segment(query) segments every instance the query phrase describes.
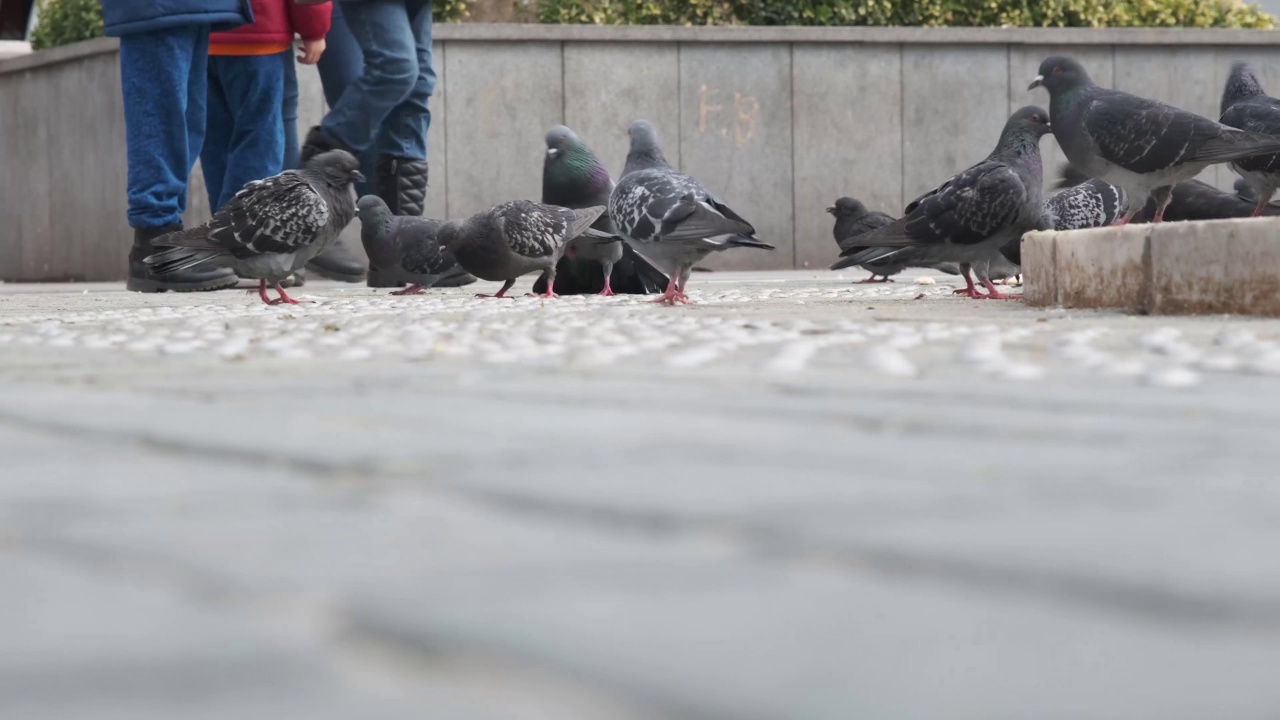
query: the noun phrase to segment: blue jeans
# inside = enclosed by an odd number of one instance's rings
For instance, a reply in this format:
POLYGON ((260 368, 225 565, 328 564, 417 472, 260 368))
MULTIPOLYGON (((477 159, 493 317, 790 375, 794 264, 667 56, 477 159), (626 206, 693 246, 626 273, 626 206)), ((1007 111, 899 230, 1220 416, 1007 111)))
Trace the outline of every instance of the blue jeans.
POLYGON ((248 56, 211 56, 208 62, 208 131, 201 158, 211 211, 216 211, 249 182, 277 174, 283 169, 284 151, 284 134, 282 114, 285 64, 292 61, 291 51, 268 55, 248 56))
POLYGON ((127 184, 128 222, 134 228, 156 228, 179 223, 186 206, 188 177, 204 142, 206 126, 206 66, 209 26, 182 26, 125 35, 120 40, 120 62, 127 148, 128 179, 127 184))
MULTIPOLYGON (((332 6, 331 27, 326 39, 326 49, 317 66, 326 102, 330 108, 336 106, 347 88, 355 84, 363 70, 363 54, 342 13, 343 2, 334 2, 332 6)), ((367 149, 359 154, 362 172, 368 180, 356 184, 357 196, 373 193, 375 159, 373 151, 367 149)))
POLYGON ((363 53, 363 70, 359 78, 346 88, 320 126, 328 136, 359 152, 371 150, 378 155, 416 160, 426 160, 426 135, 430 122, 429 98, 434 92, 436 76, 432 67, 431 39, 432 21, 430 0, 365 0, 342 4, 342 16, 363 53))
POLYGON ((282 103, 282 116, 284 132, 284 169, 290 169, 297 168, 299 164, 298 109, 299 91, 295 59, 292 51, 290 51, 284 69, 284 87, 282 103))

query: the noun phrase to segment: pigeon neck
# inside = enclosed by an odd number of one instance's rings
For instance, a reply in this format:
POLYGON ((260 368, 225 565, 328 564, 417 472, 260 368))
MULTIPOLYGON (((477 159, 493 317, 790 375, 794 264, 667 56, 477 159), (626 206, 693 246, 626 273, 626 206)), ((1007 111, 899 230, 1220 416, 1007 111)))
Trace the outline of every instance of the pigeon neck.
POLYGON ((671 168, 660 149, 656 148, 634 149, 629 152, 624 169, 623 174, 651 168, 671 168))
POLYGON ((1040 135, 1021 128, 1007 129, 1002 135, 999 143, 991 158, 1008 163, 1016 163, 1032 171, 1038 175, 1042 174, 1042 164, 1039 146, 1040 135))
POLYGON ((1067 111, 1088 95, 1093 86, 1092 82, 1087 81, 1051 94, 1050 101, 1050 111, 1051 117, 1055 118, 1062 113, 1067 111))

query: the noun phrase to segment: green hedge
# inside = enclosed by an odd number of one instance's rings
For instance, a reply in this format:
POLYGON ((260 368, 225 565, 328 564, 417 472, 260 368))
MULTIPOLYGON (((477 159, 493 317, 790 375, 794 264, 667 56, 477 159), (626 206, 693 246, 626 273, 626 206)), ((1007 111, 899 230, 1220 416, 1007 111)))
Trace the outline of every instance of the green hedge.
POLYGON ((543 23, 707 25, 711 24, 780 25, 967 26, 1100 27, 1206 27, 1273 28, 1276 20, 1258 7, 1235 0, 539 0, 538 17, 543 23))
MULTIPOLYGON (((37 23, 32 32, 31 42, 34 50, 41 50, 99 37, 103 31, 100 0, 41 0, 37 23)), ((468 0, 433 0, 435 19, 443 22, 460 20, 466 17, 468 0)))

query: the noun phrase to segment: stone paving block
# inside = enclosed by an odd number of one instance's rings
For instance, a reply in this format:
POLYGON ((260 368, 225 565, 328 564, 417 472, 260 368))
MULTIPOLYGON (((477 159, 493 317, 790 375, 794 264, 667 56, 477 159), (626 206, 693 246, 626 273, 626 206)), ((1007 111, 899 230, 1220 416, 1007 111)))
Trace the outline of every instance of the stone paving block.
POLYGON ((827 268, 839 255, 831 234, 834 218, 824 211, 840 196, 850 195, 863 201, 869 208, 897 216, 902 212, 901 49, 895 45, 803 45, 793 48, 794 131, 796 260, 797 268, 827 268))
MULTIPOLYGON (((755 227, 758 238, 777 247, 774 252, 744 249, 712 254, 701 265, 718 270, 775 269, 794 267, 794 245, 792 164, 791 51, 787 44, 745 44, 741 45, 682 45, 680 51, 681 125, 679 129, 682 170, 700 179, 708 188, 755 227)), ((664 137, 672 135, 673 129, 657 128, 664 137)))
POLYGON ((1056 233, 1055 248, 1058 302, 1065 307, 1092 308, 1117 308, 1140 313, 1148 306, 1149 286, 1147 256, 1151 225, 1133 225, 1056 233))
MULTIPOLYGON (((1113 47, 1109 46, 1065 46, 1009 45, 1009 113, 1027 105, 1035 105, 1047 109, 1049 104, 1048 92, 1042 89, 1026 90, 1042 61, 1051 55, 1068 55, 1082 63, 1096 83, 1105 87, 1114 87, 1113 47)), ((1040 145, 1043 161, 1045 188, 1049 188, 1055 183, 1066 160, 1057 140, 1051 135, 1042 139, 1040 145)))
POLYGON ((564 49, 565 123, 583 138, 616 180, 621 174, 629 147, 628 127, 635 119, 648 119, 658 129, 664 142, 664 153, 669 161, 677 167, 681 165, 679 122, 680 116, 680 96, 671 90, 679 85, 679 49, 676 44, 624 43, 567 43, 564 49), (601 102, 601 92, 607 87, 608 102, 601 102))
POLYGON ((448 138, 447 176, 449 218, 462 218, 498 203, 516 199, 539 199, 544 145, 542 139, 547 128, 563 121, 562 53, 560 43, 522 43, 480 42, 452 44, 445 53, 444 72, 449 90, 445 107, 448 138))
POLYGON ((1280 317, 1280 240, 1277 236, 1280 221, 1247 219, 1191 223, 1170 223, 1159 226, 1151 235, 1152 301, 1151 311, 1156 314, 1203 314, 1232 313, 1280 317))
POLYGON ((1000 46, 964 46, 940 47, 905 45, 902 57, 903 198, 905 203, 936 187, 956 173, 983 159, 994 147, 1008 115, 1005 99, 1009 92, 1009 65, 1007 48, 1000 46))
POLYGON ((1023 299, 1028 305, 1040 307, 1060 305, 1056 267, 1056 232, 1033 232, 1025 234, 1021 242, 1021 266, 1024 284, 1023 299))

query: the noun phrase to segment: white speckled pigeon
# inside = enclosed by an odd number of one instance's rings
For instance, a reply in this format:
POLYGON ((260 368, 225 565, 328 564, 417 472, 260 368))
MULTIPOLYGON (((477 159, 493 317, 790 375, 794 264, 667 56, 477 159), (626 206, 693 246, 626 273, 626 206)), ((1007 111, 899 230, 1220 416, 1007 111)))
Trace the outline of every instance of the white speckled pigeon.
POLYGON ((1158 204, 1152 222, 1161 222, 1174 184, 1189 180, 1209 165, 1237 160, 1254 155, 1280 151, 1280 137, 1240 130, 1163 103, 1096 85, 1079 63, 1064 55, 1046 58, 1028 89, 1043 86, 1049 91, 1053 132, 1069 161, 1085 173, 1122 188, 1130 205, 1117 224, 1127 223, 1141 210, 1149 196, 1158 204))
POLYGON ((437 232, 437 239, 466 271, 484 280, 505 282, 495 295, 479 295, 479 297, 504 297, 519 276, 535 271, 543 273, 547 279, 546 289, 540 297, 558 297, 554 291, 555 268, 567 242, 585 233, 605 210, 603 206, 581 209, 570 209, 523 200, 504 203, 476 214, 465 220, 445 222, 437 232))
POLYGON ((1122 190, 1102 180, 1088 179, 1079 184, 1060 190, 1045 200, 1044 207, 1054 230, 1070 230, 1100 227, 1112 224, 1120 217, 1126 206, 1125 197, 1122 190))
POLYGON ((167 248, 144 259, 160 275, 207 264, 229 267, 240 277, 260 279, 259 295, 266 304, 298 303, 287 295, 279 284, 331 245, 356 214, 352 183, 363 180, 358 160, 345 150, 332 150, 313 157, 301 168, 249 183, 204 224, 157 238, 154 245, 167 248), (270 300, 266 292, 268 282, 278 291, 279 298, 270 300))
POLYGON ((834 267, 845 266, 895 256, 912 265, 958 262, 967 288, 956 292, 975 298, 1005 299, 988 278, 982 278, 989 295, 980 295, 970 276, 971 263, 989 261, 1006 245, 1042 224, 1042 163, 1038 140, 1050 131, 1047 112, 1029 105, 1016 111, 1006 123, 995 148, 989 156, 908 205, 904 217, 882 228, 866 234, 860 241, 872 249, 850 256, 834 267))
POLYGON ((470 277, 439 244, 436 235, 443 222, 423 217, 393 215, 385 202, 377 195, 365 195, 357 201, 357 213, 361 223, 361 239, 368 256, 377 267, 393 272, 410 285, 406 289, 391 291, 391 295, 417 295, 447 278, 456 282, 470 277))
MULTIPOLYGON (((617 292, 632 294, 659 292, 668 285, 668 278, 615 235, 612 239, 583 235, 570 241, 557 267, 555 291, 560 294, 577 294, 590 292, 611 297, 617 292)), ((569 208, 607 206, 614 184, 604 166, 575 132, 559 124, 548 132, 545 139, 547 147, 543 170, 542 203, 569 208)), ((592 228, 608 235, 613 233, 613 226, 606 212, 593 224, 592 228)), ((540 292, 541 278, 535 283, 534 292, 540 292)))
POLYGON ((638 119, 629 128, 630 148, 623 174, 610 198, 609 213, 615 229, 641 255, 663 270, 670 278, 667 289, 657 302, 687 302, 686 285, 693 265, 710 253, 736 247, 748 247, 772 250, 773 246, 756 239, 751 225, 723 203, 695 179, 674 170, 663 155, 656 131, 648 121, 638 119))
MULTIPOLYGON (((1248 131, 1280 136, 1280 101, 1265 94, 1252 68, 1246 63, 1236 62, 1232 66, 1224 91, 1221 103, 1221 122, 1226 125, 1248 131)), ((1280 187, 1280 153, 1262 154, 1231 161, 1230 168, 1239 173, 1258 200, 1253 217, 1261 216, 1265 207, 1280 187)))

